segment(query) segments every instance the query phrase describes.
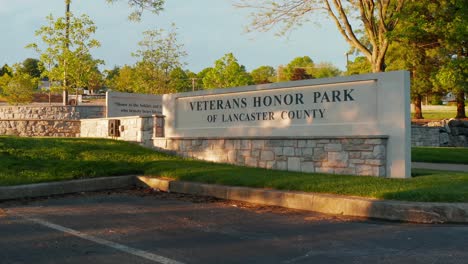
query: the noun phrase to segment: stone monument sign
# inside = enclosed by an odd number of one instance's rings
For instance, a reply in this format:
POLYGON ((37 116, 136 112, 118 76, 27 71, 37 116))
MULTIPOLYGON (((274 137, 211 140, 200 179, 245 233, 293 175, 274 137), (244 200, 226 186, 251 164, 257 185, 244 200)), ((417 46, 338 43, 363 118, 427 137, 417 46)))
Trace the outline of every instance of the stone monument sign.
MULTIPOLYGON (((311 158, 315 167, 323 168, 324 164, 334 172, 346 168, 353 174, 358 174, 362 165, 375 166, 384 166, 384 172, 372 173, 376 175, 398 178, 410 177, 410 115, 409 74, 403 71, 391 72, 324 79, 309 80, 203 91, 164 95, 163 113, 166 117, 165 136, 173 141, 194 138, 212 140, 240 139, 253 141, 257 139, 268 140, 313 140, 319 146, 326 144, 324 151, 331 150, 331 154, 325 155, 319 160, 311 158), (374 142, 386 142, 384 145, 372 148, 374 142), (345 145, 337 146, 344 139, 345 145), (385 156, 384 160, 377 160, 385 156), (366 158, 353 158, 358 156, 366 158)), ((304 151, 295 145, 300 143, 285 143, 294 145, 294 158, 298 158, 300 162, 308 161, 307 157, 301 156, 304 151)), ((284 149, 282 155, 279 151, 275 156, 275 161, 280 163, 284 156, 284 149)), ((252 161, 252 154, 255 158, 256 152, 252 152, 243 159, 252 161)), ((260 159, 250 164, 262 164, 267 161, 260 159)), ((185 155, 193 155, 195 149, 186 151, 185 155)), ((287 149, 288 154, 293 150, 287 149)))

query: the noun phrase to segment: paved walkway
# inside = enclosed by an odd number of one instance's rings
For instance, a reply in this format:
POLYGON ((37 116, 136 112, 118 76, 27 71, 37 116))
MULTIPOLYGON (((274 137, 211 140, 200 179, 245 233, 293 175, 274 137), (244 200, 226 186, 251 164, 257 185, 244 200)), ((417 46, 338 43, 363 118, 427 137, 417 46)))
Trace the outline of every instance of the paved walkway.
POLYGON ((446 171, 455 171, 468 172, 468 165, 462 164, 457 164, 437 163, 432 163, 416 162, 412 162, 412 168, 421 169, 441 170, 446 171))

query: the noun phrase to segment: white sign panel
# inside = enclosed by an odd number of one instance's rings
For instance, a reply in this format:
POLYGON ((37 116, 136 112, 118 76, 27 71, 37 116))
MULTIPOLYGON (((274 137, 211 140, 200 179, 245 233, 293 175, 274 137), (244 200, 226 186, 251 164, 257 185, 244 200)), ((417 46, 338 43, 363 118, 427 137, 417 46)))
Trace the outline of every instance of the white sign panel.
POLYGON ((358 123, 375 122, 377 110, 376 100, 377 96, 376 82, 372 80, 345 84, 335 84, 297 87, 291 88, 210 95, 204 95, 188 97, 181 97, 176 99, 176 128, 181 129, 218 128, 241 127, 278 127, 309 126, 338 123, 358 123))
POLYGON ((162 95, 140 94, 127 93, 113 92, 106 92, 106 99, 107 117, 137 116, 151 115, 158 114, 162 114, 162 95))

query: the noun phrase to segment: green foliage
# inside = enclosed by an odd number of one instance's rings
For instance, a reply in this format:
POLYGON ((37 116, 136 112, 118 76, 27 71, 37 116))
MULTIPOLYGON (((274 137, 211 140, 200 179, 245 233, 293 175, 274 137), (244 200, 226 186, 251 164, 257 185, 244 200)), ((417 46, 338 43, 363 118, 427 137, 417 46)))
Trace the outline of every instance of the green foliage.
POLYGON ((3 92, 5 88, 6 88, 12 77, 11 76, 7 74, 4 74, 0 76, 0 96, 3 95, 3 92))
POLYGON ((123 92, 132 92, 134 88, 133 86, 134 78, 135 75, 134 70, 131 66, 125 65, 119 69, 118 73, 111 78, 109 80, 110 84, 108 85, 113 89, 123 92))
POLYGON ((300 80, 305 79, 311 79, 316 77, 312 75, 315 68, 315 65, 312 59, 308 56, 304 56, 302 57, 296 57, 284 67, 280 68, 281 72, 280 75, 280 81, 300 80), (304 69, 302 70, 298 70, 296 69, 304 69), (302 74, 300 73, 305 72, 302 74))
POLYGON ((12 69, 7 65, 9 64, 5 64, 1 67, 3 68, 0 68, 0 77, 6 74, 7 76, 8 74, 11 78, 12 74, 12 69))
MULTIPOLYGON (((13 75, 13 77, 1 78, 0 83, 2 87, 2 93, 6 99, 8 103, 13 105, 30 103, 32 100, 35 89, 36 90, 38 79, 31 77, 27 72, 26 74, 20 66, 21 65, 17 65, 13 75)), ((7 74, 3 76, 8 76, 7 74)))
POLYGON ((442 96, 440 94, 436 93, 431 95, 430 94, 429 104, 432 105, 442 105, 442 96))
POLYGON ((436 82, 444 87, 450 91, 458 91, 456 90, 468 91, 468 61, 464 58, 459 59, 455 58, 447 61, 439 70, 436 76, 436 82))
POLYGON ((309 79, 313 79, 313 76, 307 73, 305 68, 294 68, 292 72, 290 77, 288 78, 292 81, 303 80, 309 79))
POLYGON ((320 63, 315 66, 315 67, 312 74, 315 78, 329 78, 339 76, 341 75, 341 71, 330 63, 320 63))
MULTIPOLYGON (((134 11, 129 15, 129 19, 135 21, 140 21, 142 14, 144 10, 148 10, 156 14, 163 10, 164 0, 128 0, 128 4, 134 11)), ((114 3, 120 0, 105 0, 109 3, 114 3)))
POLYGON ((169 75, 170 79, 169 87, 171 91, 180 92, 192 91, 192 82, 189 78, 187 74, 182 68, 179 67, 172 70, 169 75))
POLYGON ((205 87, 203 83, 203 80, 207 74, 209 72, 213 69, 212 67, 209 67, 205 68, 198 73, 197 74, 196 79, 197 77, 197 83, 201 89, 204 89, 205 87))
POLYGON ((259 68, 255 69, 251 72, 251 74, 254 84, 262 84, 271 83, 276 81, 276 72, 274 68, 270 66, 260 66, 259 68))
POLYGON ((354 61, 349 61, 347 69, 347 75, 355 75, 369 73, 373 71, 369 62, 366 58, 362 56, 359 56, 355 58, 354 61))
POLYGON ((93 22, 88 16, 84 15, 78 18, 68 12, 67 17, 60 17, 56 19, 51 15, 47 16, 48 24, 36 31, 36 36, 40 36, 45 48, 41 48, 41 46, 35 43, 30 44, 26 47, 36 50, 40 55, 40 60, 45 69, 41 77, 47 77, 51 83, 53 90, 68 90, 72 88, 80 88, 87 87, 87 82, 92 76, 88 76, 96 73, 91 69, 97 69, 98 65, 104 63, 100 60, 94 60, 90 54, 90 50, 101 45, 97 40, 91 38, 96 31, 96 27, 93 22), (59 88, 54 84, 60 84, 59 88), (69 23, 66 21, 69 17, 69 23))
POLYGON ((31 77, 36 78, 40 78, 42 73, 42 65, 41 65, 39 60, 37 59, 31 58, 27 58, 22 62, 23 71, 31 76, 31 77))
POLYGON ((141 91, 142 90, 153 93, 166 93, 175 92, 170 85, 171 80, 170 75, 171 71, 177 68, 181 68, 185 64, 181 62, 181 59, 188 54, 183 49, 183 45, 178 43, 175 24, 172 24, 172 28, 171 31, 167 32, 161 29, 157 30, 151 30, 143 32, 144 38, 138 44, 140 48, 132 55, 140 59, 135 68, 136 74, 139 79, 137 81, 136 89, 141 91), (145 82, 150 83, 155 88, 146 87, 145 82))
POLYGON ((169 80, 162 71, 153 64, 146 61, 142 61, 137 63, 133 69, 133 77, 131 89, 131 92, 140 93, 159 94, 170 93, 168 84, 169 80))
POLYGON ((223 88, 241 86, 253 84, 252 78, 246 71, 244 66, 239 64, 236 59, 232 53, 228 53, 220 59, 216 61, 214 67, 207 71, 203 79, 204 88, 208 89, 219 88, 223 88))

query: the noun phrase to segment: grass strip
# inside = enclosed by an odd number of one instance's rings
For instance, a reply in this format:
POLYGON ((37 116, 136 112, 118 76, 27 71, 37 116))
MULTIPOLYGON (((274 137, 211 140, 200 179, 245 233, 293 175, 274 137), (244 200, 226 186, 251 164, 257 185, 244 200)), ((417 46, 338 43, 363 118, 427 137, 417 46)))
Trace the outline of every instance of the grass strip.
POLYGON ((442 163, 463 164, 468 164, 468 148, 438 147, 412 147, 412 161, 417 162, 442 163))
POLYGON ((34 138, 0 137, 0 186, 14 185, 65 180, 119 175, 138 174, 152 176, 167 177, 180 180, 237 186, 241 186, 348 195, 385 199, 432 202, 468 202, 468 173, 461 173, 421 170, 413 170, 413 178, 404 180, 372 177, 303 173, 271 170, 205 162, 176 157, 153 151, 128 142, 98 139, 44 138, 34 138))

